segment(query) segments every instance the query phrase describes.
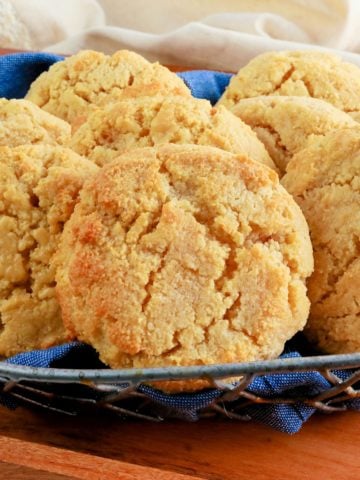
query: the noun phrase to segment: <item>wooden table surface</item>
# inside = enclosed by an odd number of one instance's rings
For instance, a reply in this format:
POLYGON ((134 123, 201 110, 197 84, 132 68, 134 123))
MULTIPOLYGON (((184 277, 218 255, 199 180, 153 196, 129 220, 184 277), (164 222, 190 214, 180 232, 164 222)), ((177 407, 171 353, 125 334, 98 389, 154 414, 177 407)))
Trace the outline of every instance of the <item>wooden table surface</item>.
POLYGON ((357 442, 360 431, 360 416, 358 412, 350 412, 331 414, 317 414, 310 419, 300 432, 292 436, 274 431, 268 427, 253 423, 210 419, 192 423, 171 421, 161 424, 146 423, 139 421, 123 421, 111 416, 67 417, 46 412, 21 409, 12 411, 0 406, 0 478, 12 478, 18 480, 78 479, 95 480, 105 479, 144 480, 192 480, 201 478, 221 480, 248 479, 254 480, 281 479, 304 480, 310 479, 329 480, 356 480, 360 478, 360 462, 357 442))
POLYGON ((249 479, 254 480, 277 479, 307 480, 311 478, 331 480, 360 480, 360 461, 357 449, 357 441, 360 430, 360 415, 356 411, 329 415, 321 414, 314 415, 298 434, 291 436, 274 431, 267 427, 258 424, 221 420, 205 420, 195 423, 186 423, 178 421, 155 424, 133 421, 126 422, 104 415, 76 418, 23 409, 12 411, 0 406, 0 478, 9 478, 17 480, 63 480, 75 479, 98 480, 136 480, 186 480, 203 478, 220 480, 249 479))

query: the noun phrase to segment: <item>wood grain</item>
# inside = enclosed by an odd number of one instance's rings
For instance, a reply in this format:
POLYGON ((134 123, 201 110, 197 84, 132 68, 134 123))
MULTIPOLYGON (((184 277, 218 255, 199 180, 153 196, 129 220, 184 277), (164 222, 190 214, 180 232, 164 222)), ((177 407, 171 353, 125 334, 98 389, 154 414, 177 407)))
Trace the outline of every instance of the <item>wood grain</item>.
MULTIPOLYGON (((217 480, 231 480, 239 478, 288 480, 290 471, 292 480, 304 480, 312 478, 331 480, 354 480, 360 478, 360 462, 357 450, 360 416, 358 412, 350 412, 329 415, 319 414, 310 419, 300 432, 293 436, 274 431, 267 427, 255 424, 221 420, 205 420, 195 423, 187 423, 174 421, 158 424, 131 421, 125 422, 113 417, 101 415, 97 416, 70 418, 44 412, 37 412, 20 409, 11 412, 2 407, 0 419, 0 436, 63 449, 87 455, 90 459, 94 457, 100 462, 99 458, 110 459, 121 469, 124 464, 155 468, 161 471, 181 473, 189 476, 217 480)), ((72 474, 70 470, 53 471, 57 473, 72 474)), ((67 460, 70 464, 77 458, 68 456, 67 460)), ((32 467, 43 468, 42 464, 33 463, 32 467)))
POLYGON ((59 474, 64 477, 71 475, 76 479, 87 480, 97 480, 104 477, 108 480, 133 480, 137 479, 150 480, 196 480, 196 477, 166 471, 98 457, 93 455, 83 454, 63 449, 43 445, 39 445, 33 442, 24 441, 12 438, 0 436, 0 459, 4 462, 14 465, 18 465, 37 470, 59 474))
POLYGON ((3 55, 11 53, 17 53, 22 52, 21 50, 11 49, 0 49, 0 55, 3 55))
POLYGON ((27 480, 31 478, 38 480, 74 480, 76 477, 70 477, 66 475, 60 475, 48 472, 42 470, 36 469, 31 468, 20 465, 11 464, 0 461, 0 471, 2 479, 27 480))

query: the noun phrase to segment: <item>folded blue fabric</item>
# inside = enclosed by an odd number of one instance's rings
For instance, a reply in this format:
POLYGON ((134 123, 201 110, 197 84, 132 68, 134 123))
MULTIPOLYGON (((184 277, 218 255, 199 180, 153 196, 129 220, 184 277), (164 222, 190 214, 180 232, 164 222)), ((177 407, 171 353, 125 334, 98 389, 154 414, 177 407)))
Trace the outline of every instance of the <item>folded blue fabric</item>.
MULTIPOLYGON (((63 57, 42 53, 23 53, 0 57, 0 97, 13 98, 22 98, 35 78, 63 57)), ((20 354, 8 359, 9 363, 38 367, 69 368, 103 368, 92 347, 74 342, 48 349, 20 354)), ((258 377, 248 386, 248 391, 259 396, 271 398, 281 395, 305 396, 314 395, 330 387, 329 382, 317 372, 305 372, 268 375, 258 377)), ((284 432, 291 433, 297 432, 305 421, 314 413, 315 409, 302 403, 292 405, 282 404, 269 404, 253 405, 240 412, 244 415, 284 432)), ((222 391, 215 389, 210 389, 200 392, 188 394, 167 394, 146 385, 140 385, 139 390, 155 402, 178 412, 178 417, 190 420, 196 420, 198 416, 198 410, 211 404, 214 400, 222 395, 222 391)), ((214 104, 221 95, 229 82, 232 75, 218 72, 204 71, 191 71, 177 74, 186 82, 195 97, 207 99, 214 104)), ((8 406, 15 406, 7 394, 1 394, 0 401, 8 406)), ((348 408, 360 410, 360 399, 347 402, 348 408)), ((299 353, 295 351, 289 351, 284 357, 300 357, 299 353)), ((347 378, 349 371, 337 372, 342 378, 347 378)))
POLYGON ((57 55, 42 53, 22 53, 20 54, 13 54, 0 57, 0 98, 23 98, 28 90, 32 82, 43 72, 47 70, 54 63, 64 58, 57 55))

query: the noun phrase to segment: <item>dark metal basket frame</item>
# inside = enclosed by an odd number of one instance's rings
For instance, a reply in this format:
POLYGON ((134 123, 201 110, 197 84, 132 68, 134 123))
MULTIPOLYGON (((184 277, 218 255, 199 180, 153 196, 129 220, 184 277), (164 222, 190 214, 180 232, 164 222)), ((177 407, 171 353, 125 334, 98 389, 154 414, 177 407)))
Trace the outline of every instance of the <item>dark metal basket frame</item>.
POLYGON ((85 407, 99 407, 126 417, 135 417, 155 421, 160 421, 174 413, 167 408, 160 409, 143 393, 138 390, 140 385, 148 382, 199 379, 208 379, 214 387, 221 390, 221 394, 208 406, 200 410, 200 416, 207 416, 221 414, 234 419, 249 419, 240 411, 250 404, 270 403, 275 404, 295 404, 302 403, 326 412, 346 410, 345 400, 360 398, 360 389, 355 388, 360 379, 360 353, 352 354, 314 356, 297 358, 289 358, 243 363, 234 363, 217 365, 114 370, 108 369, 73 369, 39 368, 15 365, 5 362, 0 362, 0 386, 7 399, 22 403, 35 405, 71 415, 79 413, 85 407), (257 376, 273 374, 296 373, 316 370, 329 381, 331 387, 313 396, 299 396, 259 397, 246 389, 257 376), (355 370, 343 381, 332 370, 350 369, 355 370), (90 394, 74 393, 73 386, 86 386, 90 394), (222 378, 241 377, 240 382, 233 384, 225 383, 222 378), (54 392, 54 387, 62 385, 54 392))

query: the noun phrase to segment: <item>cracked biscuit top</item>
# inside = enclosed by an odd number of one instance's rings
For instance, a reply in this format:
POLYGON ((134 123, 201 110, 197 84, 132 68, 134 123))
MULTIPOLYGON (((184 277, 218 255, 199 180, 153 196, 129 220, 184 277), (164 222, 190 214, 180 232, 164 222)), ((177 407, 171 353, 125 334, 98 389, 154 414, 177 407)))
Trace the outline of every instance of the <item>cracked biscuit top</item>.
POLYGON ((81 192, 81 199, 65 229, 55 261, 57 269, 57 291, 65 324, 74 336, 94 346, 100 354, 101 359, 112 367, 139 367, 220 363, 271 358, 280 354, 286 341, 305 326, 309 308, 305 283, 313 268, 312 250, 307 225, 298 206, 280 184, 276 172, 243 156, 237 156, 215 148, 189 145, 167 145, 160 147, 134 150, 105 165, 81 192))
POLYGON ((337 108, 350 114, 356 120, 360 120, 360 69, 355 65, 342 61, 340 57, 333 54, 316 51, 281 51, 262 54, 254 58, 233 77, 228 87, 218 103, 232 109, 241 99, 265 95, 301 96, 318 98, 332 104, 337 108))
POLYGON ((67 148, 44 145, 25 145, 14 148, 0 147, 0 332, 0 355, 9 356, 24 351, 48 347, 65 341, 66 337, 54 288, 55 278, 54 268, 50 266, 50 260, 58 244, 63 226, 70 216, 77 200, 79 191, 86 179, 98 169, 96 165, 67 148))
POLYGON ((31 102, 24 100, 8 100, 2 97, 0 100, 0 146, 6 146, 13 147, 26 144, 33 144, 66 145, 70 142, 71 128, 68 123, 46 112, 35 105, 31 102))
POLYGON ((308 338, 322 350, 329 353, 348 353, 360 351, 360 127, 342 129, 328 134, 294 156, 288 167, 288 171, 282 180, 283 185, 294 197, 303 211, 309 225, 314 250, 315 270, 308 282, 308 290, 311 303, 311 311, 306 331, 308 338))
POLYGON ((319 99, 293 96, 262 96, 241 100, 231 111, 251 127, 265 146, 282 176, 285 172, 286 166, 294 154, 299 151, 314 139, 338 128, 358 125, 358 123, 346 113, 319 99))
POLYGON ((160 85, 164 93, 175 93, 179 95, 190 95, 190 92, 181 79, 175 74, 157 63, 151 63, 141 56, 133 52, 122 50, 115 52, 111 57, 96 51, 85 50, 51 66, 49 71, 42 73, 32 84, 26 98, 45 110, 71 123, 76 123, 85 117, 98 106, 102 106, 120 99, 124 91, 135 90, 140 87, 143 89, 147 87, 151 90, 154 83, 160 85))
POLYGON ((120 101, 90 114, 87 120, 74 134, 71 145, 74 150, 94 161, 101 166, 125 151, 135 148, 171 143, 182 144, 193 144, 213 146, 234 153, 243 154, 255 160, 274 168, 276 168, 265 148, 251 128, 230 112, 224 106, 212 107, 209 101, 182 96, 165 96, 159 93, 159 88, 154 96, 143 96, 120 101))

